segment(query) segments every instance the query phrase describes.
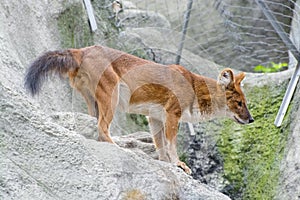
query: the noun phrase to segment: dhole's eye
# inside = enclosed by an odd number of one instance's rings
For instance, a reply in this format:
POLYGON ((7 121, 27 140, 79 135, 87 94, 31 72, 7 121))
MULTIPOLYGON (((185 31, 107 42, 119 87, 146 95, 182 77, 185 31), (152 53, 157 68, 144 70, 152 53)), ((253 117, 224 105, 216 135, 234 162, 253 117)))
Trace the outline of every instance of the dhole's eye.
POLYGON ((242 101, 238 101, 238 106, 241 107, 242 105, 242 101))

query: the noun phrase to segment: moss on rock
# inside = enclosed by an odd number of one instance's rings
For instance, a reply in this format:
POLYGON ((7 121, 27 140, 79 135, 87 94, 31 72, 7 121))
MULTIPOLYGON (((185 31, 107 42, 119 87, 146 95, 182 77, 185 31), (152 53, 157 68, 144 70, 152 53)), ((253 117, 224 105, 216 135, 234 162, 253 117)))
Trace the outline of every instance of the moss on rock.
POLYGON ((283 155, 283 151, 286 143, 286 138, 289 131, 289 123, 287 117, 282 126, 278 129, 274 124, 275 118, 285 92, 286 84, 274 85, 249 88, 246 93, 247 98, 249 102, 248 106, 255 120, 252 125, 242 126, 228 120, 224 121, 224 127, 219 138, 218 145, 220 151, 224 158, 224 176, 231 184, 229 191, 230 195, 236 199, 272 199, 276 193, 276 189, 278 184, 279 172, 279 166, 283 155))
POLYGON ((93 44, 93 39, 92 34, 90 31, 88 20, 86 16, 84 8, 82 4, 83 3, 76 3, 67 8, 61 13, 60 14, 57 21, 59 30, 61 37, 61 46, 65 48, 78 48, 86 46, 93 44))

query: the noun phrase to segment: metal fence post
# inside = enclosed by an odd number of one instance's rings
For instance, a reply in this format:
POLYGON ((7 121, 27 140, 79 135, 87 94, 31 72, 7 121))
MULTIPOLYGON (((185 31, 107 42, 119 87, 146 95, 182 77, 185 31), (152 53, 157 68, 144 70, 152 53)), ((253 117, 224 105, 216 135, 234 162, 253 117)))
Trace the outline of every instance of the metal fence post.
MULTIPOLYGON (((176 60, 175 62, 176 64, 180 64, 180 61, 183 48, 185 40, 185 38, 187 31, 189 21, 190 17, 191 10, 192 8, 193 0, 189 0, 187 5, 187 9, 184 16, 184 21, 182 29, 182 35, 177 52, 176 60)), ((195 135, 195 132, 192 123, 187 122, 188 128, 190 132, 190 135, 195 135)))
POLYGON ((193 0, 189 0, 187 5, 187 9, 184 16, 184 21, 182 31, 182 35, 177 52, 176 60, 175 62, 176 64, 180 64, 180 61, 183 48, 186 34, 187 32, 188 25, 190 17, 191 10, 192 8, 193 0))
POLYGON ((87 12, 90 24, 91 29, 94 33, 97 29, 97 25, 93 11, 92 5, 90 1, 91 0, 84 0, 84 2, 87 12))
POLYGON ((298 63, 292 76, 287 89, 284 97, 277 115, 274 124, 278 127, 280 127, 282 123, 284 117, 287 111, 290 102, 297 85, 299 79, 300 73, 300 53, 287 35, 280 24, 279 24, 274 16, 270 11, 269 7, 266 4, 264 0, 255 0, 258 5, 271 24, 282 40, 291 52, 297 61, 298 63))

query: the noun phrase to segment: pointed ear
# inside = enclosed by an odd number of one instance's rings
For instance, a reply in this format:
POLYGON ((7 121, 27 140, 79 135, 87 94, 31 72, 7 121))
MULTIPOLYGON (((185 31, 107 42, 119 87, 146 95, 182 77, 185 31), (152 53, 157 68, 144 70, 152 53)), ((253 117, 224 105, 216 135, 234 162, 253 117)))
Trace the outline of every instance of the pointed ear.
POLYGON ((219 75, 218 80, 218 84, 225 88, 227 88, 232 85, 233 85, 234 81, 234 77, 233 72, 231 69, 227 68, 223 70, 219 75))
POLYGON ((239 74, 235 76, 235 80, 236 84, 240 85, 241 81, 242 82, 246 75, 244 72, 243 72, 239 73, 239 74))

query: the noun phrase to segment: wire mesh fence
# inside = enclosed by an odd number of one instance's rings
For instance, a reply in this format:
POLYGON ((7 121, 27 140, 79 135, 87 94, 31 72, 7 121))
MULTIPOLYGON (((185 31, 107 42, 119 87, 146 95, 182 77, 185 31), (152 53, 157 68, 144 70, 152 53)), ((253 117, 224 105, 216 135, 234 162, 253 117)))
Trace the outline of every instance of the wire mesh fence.
MULTIPOLYGON (((181 45, 183 45, 184 51, 188 51, 207 60, 212 61, 221 66, 230 67, 246 71, 252 71, 258 65, 271 67, 271 63, 289 63, 289 56, 288 49, 276 32, 255 1, 221 0, 210 1, 206 0, 167 1, 149 0, 133 0, 131 1, 122 1, 122 10, 119 14, 116 24, 120 32, 139 34, 143 42, 157 54, 161 54, 161 51, 168 52, 168 58, 156 56, 156 58, 150 57, 150 59, 160 62, 167 63, 175 63, 181 45), (141 33, 145 29, 149 32, 151 27, 152 34, 141 33), (186 33, 184 41, 182 41, 182 35, 186 33), (189 25, 184 27, 187 20, 189 25), (156 37, 161 37, 159 41, 156 37), (159 32, 158 36, 154 34, 159 32)), ((298 4, 291 0, 277 0, 273 1, 265 1, 270 8, 272 13, 282 26, 285 32, 293 41, 297 41, 297 34, 292 34, 293 30, 297 28, 299 23, 297 10, 298 4)), ((183 64, 186 64, 188 68, 197 68, 198 63, 193 63, 190 59, 183 55, 183 64)), ((110 7, 112 2, 107 1, 107 8, 111 9, 110 7)))
MULTIPOLYGON (((116 29, 112 36, 102 43, 108 43, 114 47, 153 61, 165 64, 179 63, 192 71, 215 78, 221 68, 226 67, 252 72, 259 66, 266 68, 274 68, 274 71, 296 66, 297 61, 289 51, 291 50, 284 42, 272 25, 271 21, 265 15, 263 11, 256 1, 244 0, 188 0, 182 1, 176 0, 172 1, 150 0, 133 0, 129 1, 122 1, 122 9, 115 15, 111 1, 106 1, 104 7, 111 12, 113 25, 116 29)), ((276 22, 283 28, 282 34, 289 38, 298 50, 300 46, 299 37, 299 8, 300 2, 295 0, 265 0, 266 5, 270 8, 270 13, 276 18, 276 22)), ((218 182, 214 183, 207 178, 202 179, 203 174, 207 173, 199 165, 195 177, 218 188, 218 182)), ((210 136, 204 136, 198 140, 211 140, 210 136)), ((212 174, 223 169, 214 169, 214 172, 207 172, 212 174)), ((215 163, 222 162, 215 158, 215 163)), ((222 185, 219 189, 226 190, 222 185)), ((105 15, 100 15, 100 18, 105 18, 105 15)), ((216 150, 212 147, 209 152, 216 150)), ((211 156, 207 161, 212 162, 211 156)), ((194 151, 195 155, 199 152, 194 151)))
MULTIPOLYGON (((149 59, 159 63, 170 64, 179 63, 188 69, 197 73, 215 78, 222 68, 228 67, 253 73, 258 65, 270 69, 275 65, 280 66, 278 70, 284 70, 280 67, 287 67, 288 62, 292 68, 297 62, 289 52, 289 48, 282 40, 259 6, 256 1, 246 0, 190 0, 180 1, 142 0, 120 1, 106 0, 104 1, 91 1, 96 11, 101 11, 95 13, 98 27, 101 31, 94 33, 94 42, 122 50, 142 58, 149 59)), ((216 144, 207 147, 207 152, 213 152, 199 155, 200 142, 205 144, 210 140, 214 140, 214 135, 206 136, 204 132, 205 128, 199 127, 193 141, 195 145, 183 148, 196 149, 193 153, 188 152, 189 156, 194 156, 199 162, 191 164, 195 166, 196 178, 213 186, 221 191, 227 190, 222 183, 212 180, 216 177, 220 179, 218 172, 223 171, 222 167, 212 168, 199 165, 199 163, 216 163, 215 166, 223 161, 217 155, 216 144)), ((292 40, 298 50, 300 46, 299 37, 299 1, 285 0, 265 0, 276 20, 283 28, 283 34, 292 40)), ((135 124, 129 124, 126 119, 131 116, 117 113, 112 129, 113 135, 126 134, 141 130, 148 130, 146 119, 134 117, 133 121, 140 126, 135 128, 135 124)), ((71 35, 75 42, 74 43, 79 45, 81 36, 74 23, 75 28, 71 35)), ((178 139, 183 143, 187 140, 193 140, 193 137, 183 137, 179 134, 178 139)), ((181 125, 182 131, 186 131, 185 127, 181 125)), ((242 187, 238 192, 242 193, 242 187)), ((201 124, 197 126, 206 126, 201 124)), ((180 144, 182 146, 187 144, 180 144)))
MULTIPOLYGON (((106 39, 99 42, 104 44, 159 63, 168 64, 179 63, 191 71, 215 78, 222 67, 230 67, 239 70, 251 72, 256 71, 277 71, 296 66, 297 61, 289 52, 289 48, 280 37, 278 31, 274 29, 270 20, 266 18, 263 11, 256 1, 222 0, 202 0, 170 1, 146 0, 117 1, 108 0, 99 2, 93 2, 94 6, 101 8, 102 12, 98 13, 98 21, 106 39), (112 26, 102 23, 109 18, 112 26)), ((285 0, 265 1, 264 2, 269 8, 271 13, 283 30, 282 34, 291 39, 298 50, 300 45, 298 37, 299 27, 299 1, 285 0)))

